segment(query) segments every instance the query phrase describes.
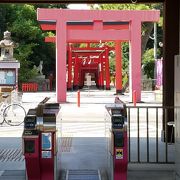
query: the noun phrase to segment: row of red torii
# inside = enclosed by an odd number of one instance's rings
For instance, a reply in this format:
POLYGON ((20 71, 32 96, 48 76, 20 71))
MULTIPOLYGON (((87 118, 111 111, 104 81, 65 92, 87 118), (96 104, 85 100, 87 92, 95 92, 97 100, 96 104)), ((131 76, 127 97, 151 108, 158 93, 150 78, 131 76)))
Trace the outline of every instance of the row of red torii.
MULTIPOLYGON (((48 37, 45 41, 56 42, 56 94, 57 102, 66 102, 66 90, 67 92, 66 73, 67 43, 99 42, 100 41, 102 42, 115 41, 116 63, 116 83, 119 84, 122 79, 118 80, 118 78, 121 78, 121 41, 128 41, 130 45, 129 75, 130 102, 132 99, 132 93, 135 89, 137 97, 137 101, 141 101, 141 22, 156 22, 159 20, 160 12, 156 10, 127 10, 123 11, 117 10, 78 10, 56 9, 37 9, 37 17, 41 24, 43 30, 56 30, 56 37, 48 37)), ((69 61, 68 68, 72 68, 71 65, 71 61, 69 61)), ((68 74, 68 78, 71 78, 70 72, 68 74)))
POLYGON ((95 81, 96 86, 100 89, 104 89, 104 88, 106 84, 106 90, 110 90, 110 79, 109 58, 109 51, 114 48, 107 47, 109 46, 101 47, 90 47, 90 43, 86 43, 86 47, 80 48, 72 47, 73 44, 69 44, 68 49, 68 71, 67 88, 68 90, 75 89, 75 90, 83 87, 84 85, 85 79, 87 83, 87 76, 85 75, 89 74, 95 81))

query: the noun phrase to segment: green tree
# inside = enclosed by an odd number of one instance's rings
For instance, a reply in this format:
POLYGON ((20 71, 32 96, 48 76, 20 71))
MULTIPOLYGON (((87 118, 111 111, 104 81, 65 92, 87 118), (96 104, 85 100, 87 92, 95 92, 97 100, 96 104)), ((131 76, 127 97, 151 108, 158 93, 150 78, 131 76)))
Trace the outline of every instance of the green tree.
POLYGON ((19 43, 19 47, 15 50, 15 57, 20 61, 21 65, 21 67, 19 71, 19 81, 22 82, 27 81, 35 75, 35 73, 31 68, 34 63, 34 61, 29 59, 30 57, 34 52, 34 48, 36 48, 38 44, 37 39, 40 35, 41 31, 36 21, 35 22, 36 16, 36 12, 33 6, 32 5, 28 5, 24 4, 26 5, 11 5, 10 9, 13 15, 14 16, 11 16, 7 24, 7 26, 8 30, 12 32, 12 36, 14 40, 14 41, 19 43))
MULTIPOLYGON (((162 10, 162 4, 100 4, 98 9, 107 10, 145 10, 158 9, 162 10)), ((143 54, 146 48, 146 45, 149 39, 149 37, 153 29, 153 23, 149 22, 144 22, 142 25, 142 54, 143 54)))
MULTIPOLYGON (((153 23, 144 22, 143 24, 142 22, 142 44, 141 48, 143 61, 142 62, 144 69, 146 75, 150 78, 154 78, 154 65, 153 48, 153 41, 148 37, 152 36, 153 38, 153 23)), ((160 10, 161 15, 160 20, 158 24, 158 41, 162 41, 162 11, 163 5, 159 3, 160 4, 100 4, 98 8, 97 5, 95 9, 110 10, 147 10, 156 9, 160 10)), ((126 75, 128 71, 129 61, 129 47, 128 43, 123 43, 123 77, 124 77, 128 77, 126 75)), ((113 61, 113 56, 111 59, 111 63, 110 63, 112 67, 111 69, 115 68, 113 61)), ((123 84, 128 80, 126 80, 123 78, 123 84)))
MULTIPOLYGON (((146 51, 143 56, 142 67, 145 75, 146 73, 147 77, 148 78, 154 79, 154 72, 155 66, 154 53, 154 49, 150 49, 146 50, 146 51)), ((158 51, 157 53, 159 54, 160 52, 158 51)))
POLYGON ((43 72, 46 76, 52 69, 55 71, 55 45, 51 43, 48 44, 44 42, 44 38, 48 35, 48 32, 44 32, 42 31, 38 22, 36 12, 38 7, 49 8, 55 8, 66 7, 66 5, 56 4, 37 4, 33 5, 23 4, 0 4, 0 26, 1 38, 3 31, 7 30, 11 31, 13 40, 19 43, 19 47, 15 51, 15 57, 20 61, 21 65, 19 72, 19 79, 20 83, 28 80, 33 78, 36 73, 33 69, 34 65, 38 66, 40 61, 43 61, 44 65, 43 68, 43 72))
POLYGON ((10 8, 9 4, 8 6, 5 4, 1 4, 0 7, 0 39, 4 38, 3 37, 3 33, 7 30, 7 19, 9 19, 11 15, 10 14, 10 8))

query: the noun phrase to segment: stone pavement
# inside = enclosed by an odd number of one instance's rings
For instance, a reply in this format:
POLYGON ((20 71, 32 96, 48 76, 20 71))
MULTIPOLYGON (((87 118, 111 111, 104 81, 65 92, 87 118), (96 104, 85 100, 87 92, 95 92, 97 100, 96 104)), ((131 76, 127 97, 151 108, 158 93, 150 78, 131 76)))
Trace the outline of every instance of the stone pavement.
MULTIPOLYGON (((81 105, 79 109, 76 104, 77 98, 77 92, 68 92, 67 103, 61 104, 62 121, 60 124, 60 120, 57 121, 57 125, 59 130, 59 134, 63 138, 59 139, 61 144, 62 152, 58 154, 58 161, 63 169, 64 172, 69 169, 99 169, 102 175, 102 180, 107 180, 104 170, 107 165, 107 159, 105 134, 104 119, 104 111, 105 113, 104 104, 113 103, 115 95, 113 91, 105 91, 89 90, 81 92, 81 105)), ((0 128, 0 180, 18 180, 25 179, 25 172, 24 157, 22 156, 21 145, 21 138, 23 127, 13 127, 5 126, 0 128)), ((153 180, 174 180, 174 164, 136 164, 130 163, 128 167, 128 180, 149 180, 153 178, 153 180)), ((51 97, 51 101, 55 101, 55 93, 23 93, 22 104, 26 109, 33 108, 46 96, 51 97)), ((142 93, 142 101, 152 104, 156 104, 153 93, 142 93)), ((128 103, 128 94, 124 94, 126 95, 119 97, 124 101, 128 103)))

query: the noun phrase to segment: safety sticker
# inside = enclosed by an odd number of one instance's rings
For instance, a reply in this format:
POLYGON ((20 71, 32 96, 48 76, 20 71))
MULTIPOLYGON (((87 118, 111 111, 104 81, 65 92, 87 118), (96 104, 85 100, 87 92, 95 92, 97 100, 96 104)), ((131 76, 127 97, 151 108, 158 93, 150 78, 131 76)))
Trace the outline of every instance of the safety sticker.
POLYGON ((42 159, 52 158, 52 156, 51 151, 42 151, 42 159))
POLYGON ((123 159, 123 149, 116 149, 116 159, 123 159))

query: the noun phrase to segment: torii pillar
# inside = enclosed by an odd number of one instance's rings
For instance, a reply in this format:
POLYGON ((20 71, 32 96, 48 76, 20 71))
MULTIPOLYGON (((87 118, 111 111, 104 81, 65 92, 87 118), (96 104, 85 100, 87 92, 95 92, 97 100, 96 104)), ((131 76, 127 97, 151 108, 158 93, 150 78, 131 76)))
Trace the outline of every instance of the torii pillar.
POLYGON ((78 55, 75 56, 74 65, 74 76, 73 87, 76 91, 77 90, 79 89, 79 78, 80 80, 79 75, 79 67, 80 63, 79 65, 78 55))
POLYGON ((105 62, 105 69, 106 83, 106 90, 110 90, 110 78, 109 63, 109 48, 107 47, 105 47, 105 59, 106 57, 105 62))
POLYGON ((66 102, 66 91, 67 87, 66 82, 66 56, 67 50, 66 46, 67 38, 66 40, 67 34, 66 25, 66 21, 57 21, 56 28, 56 96, 57 102, 66 102))
POLYGON ((68 90, 72 90, 72 48, 70 44, 68 47, 68 79, 67 88, 68 90))
POLYGON ((121 41, 116 41, 115 44, 115 52, 116 58, 115 63, 116 61, 115 66, 115 72, 116 76, 115 74, 115 78, 116 84, 115 82, 116 86, 116 92, 117 94, 121 94, 122 92, 122 56, 121 45, 121 41))
POLYGON ((130 102, 132 99, 132 95, 133 91, 136 91, 136 96, 137 102, 140 102, 141 100, 141 20, 137 19, 139 18, 134 18, 130 23, 130 31, 131 35, 130 44, 130 50, 129 71, 129 82, 130 98, 130 102))

